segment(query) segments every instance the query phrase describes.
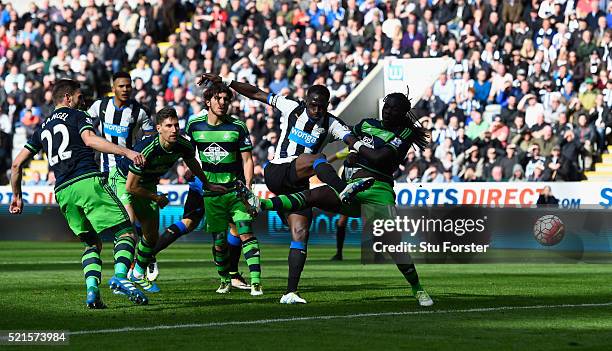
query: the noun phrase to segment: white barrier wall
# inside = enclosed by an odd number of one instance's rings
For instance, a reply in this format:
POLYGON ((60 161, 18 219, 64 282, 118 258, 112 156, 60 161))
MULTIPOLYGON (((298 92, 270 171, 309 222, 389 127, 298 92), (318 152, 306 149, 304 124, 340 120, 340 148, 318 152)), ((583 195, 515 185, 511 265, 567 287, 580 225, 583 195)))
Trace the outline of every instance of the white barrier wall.
MULTIPOLYGON (((536 203, 540 191, 547 185, 551 186, 553 195, 559 199, 562 207, 567 208, 578 208, 585 205, 612 206, 612 182, 559 182, 551 183, 523 182, 521 183, 462 183, 438 184, 434 183, 414 184, 401 183, 396 185, 397 203, 401 205, 442 205, 446 204, 457 205, 467 204, 472 205, 487 205, 491 206, 518 205, 528 206, 536 203)), ((24 186, 23 191, 26 203, 43 204, 56 204, 52 186, 24 186)), ((158 187, 158 191, 168 194, 170 205, 182 205, 187 195, 188 185, 167 185, 158 187)), ((0 191, 0 204, 7 205, 12 197, 12 192, 9 186, 1 186, 0 191)), ((257 184, 254 191, 261 197, 267 197, 271 196, 264 184, 257 184)))

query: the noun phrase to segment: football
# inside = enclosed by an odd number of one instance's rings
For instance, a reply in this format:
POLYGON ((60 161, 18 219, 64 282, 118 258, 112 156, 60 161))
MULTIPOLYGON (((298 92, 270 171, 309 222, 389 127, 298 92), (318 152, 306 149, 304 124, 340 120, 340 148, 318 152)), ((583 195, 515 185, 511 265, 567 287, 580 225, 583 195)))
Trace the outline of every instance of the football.
POLYGON ((560 218, 554 215, 546 215, 539 218, 536 222, 534 226, 534 236, 537 241, 544 246, 552 246, 557 244, 563 239, 565 232, 565 227, 563 223, 560 218))

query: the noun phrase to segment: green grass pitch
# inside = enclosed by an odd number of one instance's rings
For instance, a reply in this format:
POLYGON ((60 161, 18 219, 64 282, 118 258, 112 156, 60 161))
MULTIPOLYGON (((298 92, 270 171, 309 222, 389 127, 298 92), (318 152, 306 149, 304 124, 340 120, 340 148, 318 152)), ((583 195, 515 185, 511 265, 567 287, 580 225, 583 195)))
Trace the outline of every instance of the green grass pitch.
MULTIPOLYGON (((420 308, 399 272, 391 265, 360 265, 358 248, 347 248, 344 262, 329 262, 334 250, 331 246, 310 246, 308 260, 301 282, 301 294, 309 301, 307 305, 280 305, 278 301, 286 284, 287 246, 262 245, 262 260, 264 296, 256 299, 244 291, 233 290, 229 295, 222 296, 214 293, 218 283, 208 244, 178 244, 159 255, 161 293, 149 295, 151 303, 147 306, 133 306, 125 297, 112 295, 104 282, 102 292, 109 309, 92 311, 85 308, 84 284, 80 264, 81 245, 76 243, 24 242, 0 242, 0 330, 65 330, 81 333, 70 336, 70 349, 137 350, 159 349, 270 350, 330 349, 337 350, 464 350, 515 350, 610 349, 612 330, 612 270, 609 264, 563 264, 418 265, 420 278, 437 304, 430 308, 420 308), (170 327, 132 330, 116 330, 124 328, 144 328, 157 326, 170 327)), ((105 242, 103 281, 107 281, 112 273, 111 245, 105 242)), ((241 261, 241 269, 246 272, 246 265, 241 261)), ((29 347, 13 347, 22 350, 29 347)))

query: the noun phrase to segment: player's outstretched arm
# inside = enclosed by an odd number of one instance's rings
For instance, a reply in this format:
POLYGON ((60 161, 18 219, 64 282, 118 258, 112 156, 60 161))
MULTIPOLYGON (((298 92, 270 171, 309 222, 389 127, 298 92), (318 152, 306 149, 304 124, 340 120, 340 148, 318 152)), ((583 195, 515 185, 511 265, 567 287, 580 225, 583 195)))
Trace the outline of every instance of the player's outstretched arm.
POLYGON ((139 153, 109 142, 103 138, 98 136, 90 129, 85 129, 81 134, 82 139, 87 146, 92 148, 100 152, 110 154, 114 154, 124 156, 130 159, 135 165, 140 166, 144 166, 145 161, 145 157, 139 153))
POLYGON ((32 156, 32 152, 24 147, 20 152, 13 161, 11 169, 11 184, 13 195, 9 208, 9 212, 13 214, 20 214, 23 208, 22 195, 21 182, 22 184, 22 170, 23 166, 28 159, 32 156))
POLYGON ((184 162, 193 173, 196 176, 203 182, 203 188, 213 192, 225 193, 228 189, 223 186, 209 183, 199 163, 194 157, 190 159, 184 159, 184 162))
POLYGON ((130 171, 127 178, 126 185, 126 191, 130 193, 139 197, 146 198, 155 202, 159 205, 160 208, 164 208, 169 202, 169 201, 165 194, 159 195, 156 193, 150 191, 140 185, 141 176, 138 175, 130 171))
MULTIPOLYGON (((256 87, 247 83, 243 83, 236 81, 232 80, 225 83, 230 87, 240 94, 245 96, 248 98, 262 102, 267 104, 268 93, 265 92, 256 87)), ((221 77, 208 73, 204 73, 196 84, 200 85, 204 84, 206 81, 219 82, 223 81, 221 77)))

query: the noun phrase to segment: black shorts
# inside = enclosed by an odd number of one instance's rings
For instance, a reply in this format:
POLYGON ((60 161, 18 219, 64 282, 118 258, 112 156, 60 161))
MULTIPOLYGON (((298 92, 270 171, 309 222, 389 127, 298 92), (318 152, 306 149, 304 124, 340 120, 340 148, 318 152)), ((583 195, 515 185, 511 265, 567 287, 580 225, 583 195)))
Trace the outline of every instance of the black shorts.
POLYGON ((295 164, 296 160, 291 161, 293 162, 280 164, 268 163, 265 168, 264 172, 265 184, 271 192, 277 195, 289 194, 299 192, 309 188, 309 179, 299 181, 295 164))
POLYGON ((183 219, 189 219, 194 221, 198 224, 203 218, 205 213, 204 206, 203 195, 198 192, 194 190, 190 189, 186 198, 184 208, 183 219))
MULTIPOLYGON (((295 193, 309 189, 309 180, 298 180, 297 172, 295 164, 296 160, 291 161, 293 162, 280 164, 268 163, 265 168, 264 171, 265 184, 270 191, 276 195, 283 195, 295 193)), ((298 214, 307 217, 311 222, 312 216, 312 208, 307 208, 296 212, 279 214, 285 225, 288 225, 286 216, 289 214, 298 214)))

